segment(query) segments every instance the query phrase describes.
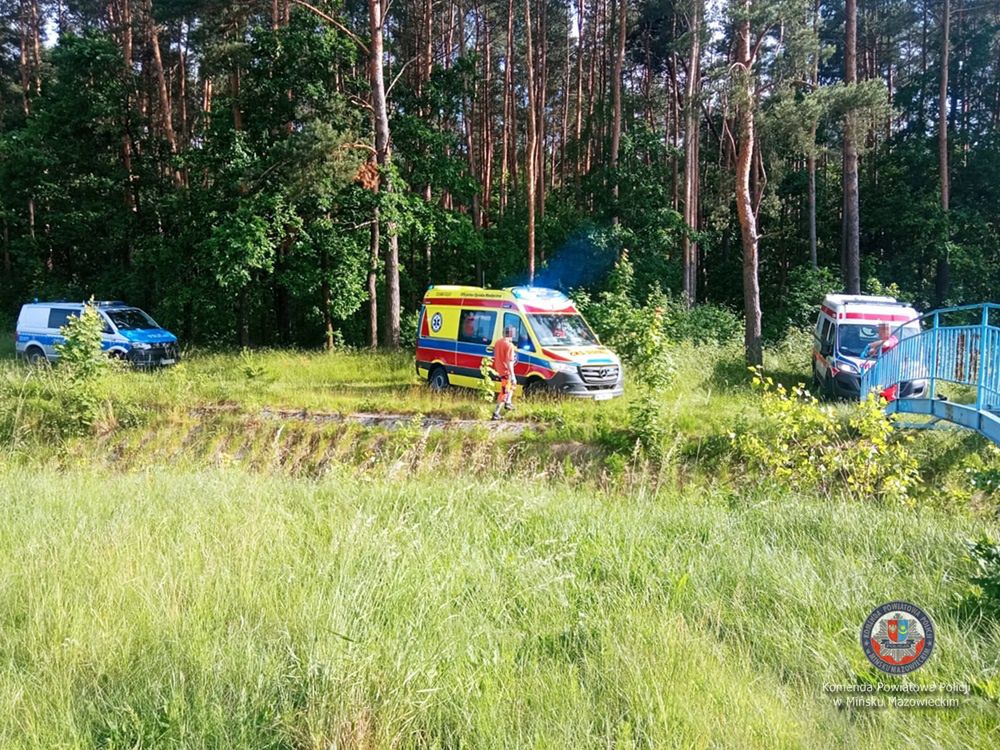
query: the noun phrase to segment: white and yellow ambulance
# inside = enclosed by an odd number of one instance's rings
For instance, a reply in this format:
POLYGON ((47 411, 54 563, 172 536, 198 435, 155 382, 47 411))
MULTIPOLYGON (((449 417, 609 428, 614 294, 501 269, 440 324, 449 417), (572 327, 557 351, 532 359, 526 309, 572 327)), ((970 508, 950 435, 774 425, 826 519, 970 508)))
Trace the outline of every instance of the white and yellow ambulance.
POLYGON ((603 400, 622 395, 624 388, 623 369, 619 358, 600 342, 569 298, 557 290, 534 287, 517 287, 493 289, 465 286, 431 286, 426 293, 418 320, 416 356, 416 373, 437 390, 453 385, 476 388, 482 383, 482 359, 492 356, 494 345, 508 326, 516 330, 517 363, 515 369, 518 383, 528 390, 544 390, 574 396, 603 400))

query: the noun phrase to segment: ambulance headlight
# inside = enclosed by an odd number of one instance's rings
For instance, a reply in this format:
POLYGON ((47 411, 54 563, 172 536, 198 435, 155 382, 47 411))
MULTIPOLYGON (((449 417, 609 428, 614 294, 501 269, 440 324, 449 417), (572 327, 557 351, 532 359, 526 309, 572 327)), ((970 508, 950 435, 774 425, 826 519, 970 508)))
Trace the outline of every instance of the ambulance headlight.
POLYGON ((577 371, 577 365, 573 363, 566 363, 553 361, 550 366, 554 371, 569 374, 575 374, 577 371))
POLYGON ((849 362, 840 362, 837 367, 840 371, 846 373, 853 374, 857 374, 859 371, 857 367, 853 364, 849 362))
POLYGON ((139 350, 147 350, 151 348, 151 344, 143 342, 133 343, 132 348, 139 350))

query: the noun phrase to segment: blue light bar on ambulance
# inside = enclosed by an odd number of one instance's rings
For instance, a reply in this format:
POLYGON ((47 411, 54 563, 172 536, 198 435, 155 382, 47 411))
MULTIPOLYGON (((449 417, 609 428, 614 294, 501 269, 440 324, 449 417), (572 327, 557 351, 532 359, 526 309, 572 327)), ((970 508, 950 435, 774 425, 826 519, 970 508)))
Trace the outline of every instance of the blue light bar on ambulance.
POLYGON ((525 287, 513 287, 511 290, 512 295, 517 299, 528 299, 550 301, 562 301, 569 302, 569 299, 560 291, 547 288, 537 287, 525 287))

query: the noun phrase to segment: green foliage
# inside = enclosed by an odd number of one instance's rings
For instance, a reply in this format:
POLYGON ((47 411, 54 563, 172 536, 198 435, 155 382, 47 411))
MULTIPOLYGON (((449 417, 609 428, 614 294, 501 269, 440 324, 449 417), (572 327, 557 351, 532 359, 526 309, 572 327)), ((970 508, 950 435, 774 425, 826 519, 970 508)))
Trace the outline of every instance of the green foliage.
POLYGON ((495 383, 499 376, 493 367, 494 362, 492 357, 485 357, 481 359, 480 372, 481 378, 478 385, 477 393, 480 398, 487 402, 493 402, 496 398, 495 383))
POLYGON ((56 349, 59 355, 59 364, 60 370, 68 380, 87 383, 93 383, 108 366, 108 360, 102 350, 102 334, 104 323, 99 313, 92 303, 84 307, 81 315, 70 317, 67 323, 60 332, 64 339, 63 343, 57 344, 56 349))
POLYGON ((658 464, 664 458, 664 446, 669 430, 663 402, 649 387, 643 387, 629 405, 628 416, 628 433, 634 452, 649 459, 658 464))
POLYGON ((979 610, 990 615, 1000 616, 1000 544, 985 536, 969 544, 969 558, 973 568, 973 573, 970 577, 970 581, 975 588, 972 595, 972 599, 979 610))
POLYGON ((886 417, 879 402, 873 397, 852 409, 845 423, 832 406, 820 404, 802 383, 788 390, 758 369, 753 370, 753 387, 757 390, 762 420, 756 423, 743 425, 731 435, 738 454, 768 478, 798 490, 817 490, 831 496, 842 492, 859 499, 873 499, 899 502, 908 501, 919 480, 916 461, 908 447, 912 437, 894 432, 891 420, 886 417))
POLYGON ((245 377, 248 381, 256 381, 273 380, 266 366, 258 355, 248 348, 244 347, 241 351, 239 356, 241 369, 245 377))
POLYGON ((607 290, 601 293, 596 301, 590 301, 585 295, 577 295, 577 301, 603 343, 615 351, 625 364, 627 377, 645 386, 655 389, 665 386, 672 374, 672 366, 664 323, 664 309, 667 304, 666 296, 655 288, 641 304, 636 300, 634 271, 626 251, 615 265, 609 278, 607 290))
POLYGON ((89 431, 108 410, 99 389, 102 374, 107 370, 109 362, 102 350, 102 340, 103 320, 95 307, 89 304, 84 307, 81 315, 72 317, 60 331, 65 341, 56 347, 61 358, 52 383, 56 391, 53 395, 60 408, 59 424, 65 432, 77 434, 89 431))
POLYGON ((801 266, 789 272, 789 278, 779 304, 772 315, 766 319, 768 339, 774 341, 779 340, 791 329, 804 330, 814 328, 820 305, 825 295, 839 290, 842 282, 833 271, 825 267, 814 269, 809 266, 801 266))
POLYGON ((144 409, 127 393, 117 391, 109 395, 109 378, 131 368, 114 367, 101 348, 103 320, 94 306, 87 304, 79 317, 71 317, 61 331, 65 341, 56 346, 60 356, 57 367, 19 368, 0 372, 0 446, 15 448, 29 444, 38 445, 48 443, 60 445, 65 438, 121 427, 135 426, 144 420, 144 409))
POLYGON ((679 299, 671 298, 666 302, 664 330, 672 341, 686 341, 696 344, 726 344, 742 339, 743 325, 741 317, 726 307, 709 303, 699 304, 689 308, 679 299))

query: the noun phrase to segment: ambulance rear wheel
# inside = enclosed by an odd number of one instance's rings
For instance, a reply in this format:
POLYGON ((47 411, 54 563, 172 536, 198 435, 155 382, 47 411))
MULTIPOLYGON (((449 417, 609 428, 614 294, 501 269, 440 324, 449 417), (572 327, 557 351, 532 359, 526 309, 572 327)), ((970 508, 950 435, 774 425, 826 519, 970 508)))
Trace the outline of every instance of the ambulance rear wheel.
POLYGON ((428 382, 432 391, 442 391, 447 389, 450 385, 450 383, 447 372, 444 367, 438 366, 431 371, 428 378, 428 382))

